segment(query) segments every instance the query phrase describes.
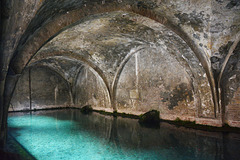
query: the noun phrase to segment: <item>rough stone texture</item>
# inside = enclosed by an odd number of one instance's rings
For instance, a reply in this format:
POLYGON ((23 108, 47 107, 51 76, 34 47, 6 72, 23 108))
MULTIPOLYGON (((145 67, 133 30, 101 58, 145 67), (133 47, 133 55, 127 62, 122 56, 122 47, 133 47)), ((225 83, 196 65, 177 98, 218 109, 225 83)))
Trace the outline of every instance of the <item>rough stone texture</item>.
POLYGON ((34 67, 37 66, 45 66, 55 71, 69 83, 73 86, 73 84, 80 68, 82 67, 82 63, 73 59, 68 59, 70 58, 59 56, 50 57, 52 56, 49 57, 45 59, 42 59, 34 63, 32 62, 31 61, 30 66, 34 67))
MULTIPOLYGON (((227 105, 233 96, 235 91, 237 91, 238 86, 239 88, 240 81, 239 77, 240 69, 240 43, 238 43, 238 44, 233 52, 233 53, 229 59, 229 60, 225 68, 223 73, 223 77, 221 80, 221 86, 224 94, 222 95, 224 99, 224 105, 227 105)), ((227 45, 222 46, 219 50, 219 52, 222 56, 222 58, 217 59, 215 63, 213 64, 219 63, 220 67, 221 66, 227 53, 229 49, 232 44, 230 41, 227 45)), ((216 69, 215 71, 217 75, 219 70, 216 69)))
POLYGON ((81 111, 81 113, 85 114, 89 114, 93 112, 93 107, 92 109, 91 105, 86 105, 88 106, 83 106, 80 111, 81 111))
POLYGON ((103 110, 111 108, 111 103, 109 93, 106 86, 101 78, 98 74, 93 71, 92 71, 87 67, 82 67, 80 70, 75 82, 73 89, 74 105, 82 107, 90 104, 93 109, 103 110))
MULTIPOLYGON (((97 15, 89 17, 74 26, 62 32, 43 47, 38 52, 33 58, 30 64, 34 64, 38 61, 50 56, 67 57, 70 59, 79 60, 88 65, 96 71, 103 80, 107 88, 111 88, 112 98, 112 102, 120 112, 134 113, 138 112, 141 113, 153 109, 160 110, 163 114, 163 118, 173 120, 179 117, 186 120, 194 120, 194 117, 214 117, 214 108, 209 84, 202 66, 192 51, 181 38, 160 24, 151 20, 135 14, 126 12, 113 12, 107 14, 97 15), (135 71, 136 67, 134 60, 136 55, 139 55, 138 72, 135 71), (129 97, 131 93, 142 97, 133 98, 129 97), (118 104, 115 104, 115 97, 118 104), (119 99, 119 93, 122 98, 119 99)), ((92 78, 84 78, 83 74, 80 78, 77 78, 78 84, 85 87, 75 89, 74 98, 75 104, 86 105, 90 104, 96 107, 104 108, 104 103, 97 105, 98 98, 90 96, 90 100, 88 94, 92 95, 96 81, 91 81, 92 78), (82 97, 76 96, 77 92, 81 93, 82 97)), ((109 92, 105 89, 105 95, 109 92)))
POLYGON ((152 126, 156 125, 159 126, 160 120, 160 118, 159 111, 153 110, 150 111, 145 113, 146 114, 141 115, 139 119, 139 123, 142 124, 151 125, 149 126, 154 125, 152 126))
POLYGON ((238 96, 238 90, 240 81, 239 80, 239 75, 240 71, 239 66, 240 59, 239 56, 240 48, 240 44, 236 47, 234 51, 232 56, 230 57, 224 70, 222 78, 218 79, 219 74, 223 63, 229 50, 233 43, 237 38, 236 36, 239 36, 240 30, 240 6, 238 1, 230 0, 228 1, 212 1, 212 12, 214 16, 212 16, 211 32, 212 40, 212 55, 211 59, 212 65, 213 70, 216 81, 220 84, 221 97, 220 102, 222 106, 223 121, 227 123, 231 126, 239 127, 239 122, 240 116, 238 115, 239 105, 235 103, 235 99, 237 102, 238 96))
POLYGON ((16 87, 13 97, 11 101, 11 105, 9 109, 11 111, 28 110, 32 109, 36 109, 59 107, 65 107, 69 105, 71 105, 71 98, 70 89, 67 82, 60 76, 57 73, 46 67, 35 67, 30 69, 30 77, 29 76, 29 69, 25 70, 24 74, 23 75, 19 80, 16 87), (31 106, 33 108, 30 108, 30 104, 31 106), (30 99, 30 95, 31 97, 31 102, 30 99), (29 87, 30 84, 30 89, 29 87))
POLYGON ((225 112, 225 122, 231 126, 236 127, 240 127, 239 123, 240 121, 240 87, 239 87, 236 92, 235 92, 233 97, 228 105, 226 105, 225 112))
MULTIPOLYGON (((195 114, 199 106, 197 106, 198 104, 194 102, 193 92, 194 92, 192 84, 191 79, 187 73, 184 69, 173 57, 164 55, 165 52, 160 52, 157 50, 146 49, 146 51, 139 52, 134 55, 128 62, 121 73, 117 89, 117 103, 118 109, 127 112, 128 109, 130 112, 139 111, 145 112, 151 109, 159 110, 161 113, 161 118, 167 119, 173 115, 180 116, 187 116, 192 117, 199 116, 195 114)), ((197 101, 197 97, 195 100, 197 101)))
MULTIPOLYGON (((93 108, 103 109, 107 108, 111 108, 111 104, 109 95, 108 90, 105 85, 101 78, 94 70, 92 71, 86 67, 85 67, 78 61, 61 57, 50 57, 50 58, 41 60, 35 63, 31 63, 31 76, 32 80, 31 85, 31 91, 36 93, 32 94, 32 109, 36 108, 37 109, 43 108, 62 107, 72 106, 81 107, 85 105, 92 105, 93 108), (37 103, 35 108, 35 101, 36 101, 42 101, 37 103), (44 69, 39 71, 39 67, 44 69), (51 69, 52 70, 57 73, 52 73, 51 69), (57 83, 50 82, 54 80, 57 83), (41 79, 37 78, 41 75, 41 79), (63 78, 65 82, 61 82, 63 78), (61 97, 64 95, 65 93, 65 97, 61 97)), ((24 110, 30 110, 29 103, 30 105, 29 96, 29 70, 27 69, 17 83, 17 87, 14 92, 9 111, 24 110)))
MULTIPOLYGON (((28 25, 42 4, 42 0, 33 0, 25 2, 21 0, 10 1, 6 1, 4 0, 1 4, 1 17, 2 21, 1 26, 1 49, 1 62, 0 69, 5 71, 6 73, 8 70, 8 65, 7 65, 10 61, 13 55, 14 50, 17 48, 19 40, 21 39, 21 37, 26 30, 28 26, 28 25)), ((5 77, 1 74, 1 79, 5 77)), ((2 71, 0 72, 3 73, 2 71)))
POLYGON ((0 6, 0 129, 0 147, 3 143, 4 136, 6 132, 7 117, 7 113, 10 99, 6 93, 8 89, 5 89, 5 85, 6 77, 8 72, 9 66, 11 59, 21 37, 22 36, 31 20, 35 15, 38 9, 42 4, 40 0, 27 1, 29 2, 25 4, 25 1, 19 0, 14 1, 2 0, 0 6))
POLYGON ((56 106, 61 105, 66 106, 70 104, 71 104, 71 98, 70 89, 66 81, 60 76, 53 71, 48 69, 49 68, 41 67, 36 67, 38 68, 33 68, 30 73, 31 81, 32 104, 32 108, 35 109, 43 107, 50 105, 54 105, 56 106))
POLYGON ((240 32, 240 8, 239 1, 232 0, 222 1, 213 0, 212 3, 212 15, 213 15, 211 19, 211 28, 210 30, 212 42, 211 48, 212 52, 212 56, 219 56, 219 48, 224 45, 226 45, 229 41, 233 41, 236 39, 236 35, 240 32))
MULTIPOLYGON (((23 39, 28 39, 26 43, 22 42, 25 44, 25 49, 21 47, 17 49, 20 53, 16 56, 12 62, 12 66, 16 72, 21 72, 23 66, 18 65, 25 65, 29 58, 31 58, 31 54, 34 54, 44 42, 48 40, 52 36, 65 26, 74 22, 79 18, 80 19, 84 14, 87 15, 90 13, 96 13, 96 10, 88 10, 94 6, 99 9, 99 12, 104 12, 121 9, 126 10, 131 10, 134 12, 138 13, 156 20, 159 22, 164 24, 169 27, 183 37, 184 37, 186 42, 190 43, 190 46, 198 56, 205 70, 207 70, 207 76, 209 79, 213 94, 215 105, 217 105, 215 92, 214 90, 214 86, 209 69, 209 65, 206 61, 205 55, 199 51, 200 48, 197 47, 195 41, 192 41, 188 36, 192 37, 191 34, 191 27, 183 27, 179 28, 175 26, 180 26, 179 22, 173 13, 186 12, 191 8, 190 10, 199 9, 195 7, 200 3, 200 1, 196 1, 176 3, 175 1, 163 2, 159 1, 155 2, 143 1, 139 2, 129 1, 108 1, 105 3, 101 3, 90 1, 85 1, 82 6, 81 2, 76 5, 72 1, 67 4, 63 2, 58 2, 63 4, 56 7, 62 11, 57 14, 51 14, 53 10, 48 10, 45 4, 49 5, 50 9, 56 2, 48 3, 44 3, 43 7, 43 11, 39 11, 40 15, 44 13, 43 17, 47 15, 51 18, 53 23, 47 19, 44 22, 42 18, 34 19, 30 25, 30 26, 34 27, 30 30, 36 30, 36 34, 33 35, 31 32, 27 32, 23 37, 30 37, 23 39), (66 10, 76 8, 78 7, 86 7, 82 12, 73 11, 69 12, 66 10), (74 4, 76 7, 69 7, 74 4), (59 24, 54 26, 54 22, 59 24), (42 27, 38 27, 41 26, 38 23, 42 24, 42 27), (111 7, 107 6, 111 4, 111 7), (72 17, 77 17, 75 19, 72 17)), ((209 12, 209 6, 204 6, 200 8, 206 12, 209 12)), ((196 16, 192 18, 194 22, 194 19, 199 16, 196 16)), ((190 26, 187 24, 183 26, 190 26)))
POLYGON ((10 101, 9 111, 25 110, 29 110, 30 108, 30 102, 29 95, 30 97, 29 84, 29 71, 27 68, 23 73, 23 75, 19 78, 15 88, 11 102, 10 101))
MULTIPOLYGON (((239 127, 240 116, 239 111, 239 106, 240 108, 239 101, 240 75, 240 43, 238 43, 238 44, 233 52, 233 53, 229 59, 227 64, 224 70, 222 78, 220 81, 221 89, 221 96, 223 109, 223 113, 225 113, 223 116, 224 121, 230 125, 230 126, 239 127)), ((216 76, 218 76, 219 72, 220 72, 218 67, 216 66, 221 66, 229 50, 229 49, 233 43, 229 42, 227 45, 223 45, 219 50, 221 57, 217 57, 215 56, 213 60, 212 58, 213 68, 216 76)))
MULTIPOLYGON (((159 44, 156 40, 162 38, 151 35, 161 35, 166 38, 174 32, 172 39, 173 43, 166 45, 170 54, 173 53, 181 53, 173 56, 178 61, 180 66, 184 66, 184 61, 177 55, 183 55, 183 53, 194 53, 189 55, 195 58, 190 58, 185 54, 183 58, 188 67, 184 67, 188 75, 191 79, 192 87, 191 89, 193 94, 195 106, 199 106, 196 112, 199 117, 215 118, 221 122, 225 105, 217 105, 224 101, 223 97, 217 97, 216 84, 217 80, 215 75, 215 82, 211 66, 210 59, 226 58, 219 53, 219 49, 231 42, 235 41, 237 33, 240 31, 240 6, 238 1, 232 0, 188 0, 170 0, 166 1, 160 0, 110 0, 106 1, 98 0, 54 0, 48 1, 42 0, 22 1, 18 0, 14 1, 2 0, 1 4, 0 67, 0 117, 1 131, 6 129, 7 112, 12 91, 7 91, 15 86, 10 79, 21 74, 32 58, 38 51, 42 52, 43 58, 37 58, 36 61, 44 59, 43 49, 40 49, 49 41, 67 28, 72 31, 71 37, 65 37, 61 33, 58 49, 59 50, 55 50, 49 46, 49 50, 45 52, 45 57, 58 55, 80 61, 96 71, 104 82, 110 93, 112 94, 111 101, 115 101, 116 97, 116 90, 115 75, 116 71, 120 77, 119 65, 123 65, 124 58, 132 55, 131 51, 139 50, 144 45, 150 46, 154 44, 160 45, 164 48, 163 44, 159 44), (107 16, 100 18, 95 14, 108 13, 121 10, 129 14, 120 16, 116 16, 116 19, 107 16), (77 35, 73 36, 74 23, 79 23, 82 28, 80 42, 77 35), (159 27, 159 22, 168 28, 169 35, 164 35, 158 32, 154 27, 162 29, 165 27, 159 27), (176 35, 180 36, 182 40, 179 41, 176 35), (152 19, 152 21, 146 20, 146 17, 152 19), (185 41, 184 45, 177 45, 183 43, 180 41, 185 41), (138 14, 142 16, 133 15, 132 13, 138 14), (67 43, 70 39, 72 43, 67 43), (68 45, 64 45, 64 40, 68 45), (180 48, 185 45, 188 47, 180 48), (113 51, 117 53, 112 55, 113 51), (89 18, 89 22, 85 20, 89 18), (106 51, 110 51, 109 55, 106 51), (112 38, 110 33, 113 33, 112 38), (93 42, 97 40, 98 43, 93 42), (73 43, 77 41, 80 43, 73 43), (82 47, 86 49, 79 49, 82 47), (172 50, 176 46, 178 47, 172 50)), ((68 83, 72 84, 73 76, 66 75, 68 83)), ((213 68, 221 69, 221 63, 214 63, 213 68)), ((56 71, 61 75, 64 74, 61 69, 56 71)), ((180 102, 187 97, 177 98, 180 102)), ((225 92, 231 88, 221 88, 225 92)), ((224 75, 226 80, 232 76, 224 75)), ((0 132, 0 140, 2 136, 4 132, 0 132)), ((113 103, 114 110, 116 110, 115 104, 113 103)), ((174 106, 177 102, 171 102, 174 106)), ((230 74, 234 75, 235 71, 230 74)), ((230 95, 234 95, 235 91, 230 95)))

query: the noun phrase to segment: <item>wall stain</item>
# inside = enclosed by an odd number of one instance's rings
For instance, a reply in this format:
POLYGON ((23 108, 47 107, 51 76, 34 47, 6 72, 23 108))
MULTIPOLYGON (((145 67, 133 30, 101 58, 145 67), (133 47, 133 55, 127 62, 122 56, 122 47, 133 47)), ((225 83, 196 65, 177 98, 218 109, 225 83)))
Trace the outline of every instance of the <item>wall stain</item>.
POLYGON ((176 87, 175 88, 175 89, 170 92, 165 92, 161 93, 162 102, 166 102, 168 101, 171 103, 168 106, 169 110, 173 110, 175 106, 178 106, 178 102, 181 101, 189 99, 191 101, 193 101, 193 94, 191 90, 189 90, 186 83, 182 83, 176 87))

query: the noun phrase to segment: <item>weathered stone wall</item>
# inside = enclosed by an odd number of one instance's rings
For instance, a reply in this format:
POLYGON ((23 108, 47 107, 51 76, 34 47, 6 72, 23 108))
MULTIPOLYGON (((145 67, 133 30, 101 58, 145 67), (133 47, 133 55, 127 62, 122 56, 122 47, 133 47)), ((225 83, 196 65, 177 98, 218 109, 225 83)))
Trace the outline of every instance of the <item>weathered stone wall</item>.
MULTIPOLYGON (((196 56, 180 37, 162 25, 151 20, 136 14, 125 12, 110 12, 112 13, 91 16, 62 32, 42 47, 29 64, 33 64, 50 56, 67 57, 70 59, 78 60, 87 65, 98 74, 98 76, 84 75, 90 71, 85 71, 79 74, 81 76, 76 77, 76 82, 73 86, 75 105, 93 105, 96 109, 104 108, 102 103, 94 103, 103 101, 97 98, 98 92, 107 93, 106 89, 97 87, 99 83, 97 79, 102 79, 102 83, 108 88, 113 109, 117 111, 135 114, 139 114, 152 109, 156 109, 161 111, 163 119, 169 119, 173 120, 179 117, 186 120, 195 120, 195 117, 214 117, 214 106, 210 86, 203 68, 196 56), (138 103, 135 98, 139 99, 138 103), (138 62, 135 63, 136 58, 138 62), (93 91, 95 89, 100 91, 93 91)), ((75 79, 73 77, 67 79, 75 79)))
POLYGON ((42 108, 46 107, 50 105, 61 106, 59 105, 66 106, 70 104, 71 104, 71 98, 70 89, 66 81, 60 76, 48 68, 44 67, 39 67, 35 68, 32 68, 30 73, 31 80, 31 84, 32 104, 32 108, 35 109, 42 108))
MULTIPOLYGON (((224 122, 225 122, 231 126, 238 127, 239 127, 239 122, 240 118, 239 111, 239 106, 238 101, 239 97, 240 77, 240 43, 238 43, 233 51, 233 52, 229 58, 228 62, 227 62, 222 74, 222 78, 219 80, 221 92, 221 102, 224 122)), ((222 57, 214 56, 212 58, 212 64, 216 78, 218 78, 220 71, 218 66, 222 66, 224 60, 233 44, 233 42, 228 42, 227 45, 223 45, 219 50, 219 55, 222 57)))
POLYGON ((178 118, 185 120, 195 121, 198 118, 215 118, 215 110, 210 85, 203 67, 196 55, 184 41, 182 38, 164 26, 150 19, 137 14, 121 11, 102 14, 87 17, 81 21, 63 31, 47 43, 37 52, 29 63, 30 67, 39 64, 47 66, 53 69, 67 81, 71 87, 70 91, 73 96, 73 105, 80 107, 87 105, 92 105, 96 110, 115 111, 134 114, 140 114, 153 109, 159 110, 162 119, 174 120, 178 118), (85 67, 80 67, 82 63, 85 67))
POLYGON ((237 90, 234 94, 228 105, 226 105, 225 110, 225 122, 231 126, 236 127, 240 127, 240 98, 240 88, 239 86, 237 90))
POLYGON ((77 107, 82 107, 86 105, 90 105, 94 109, 101 110, 105 110, 111 112, 113 111, 111 105, 111 101, 109 93, 107 88, 100 76, 94 71, 91 71, 88 67, 84 66, 80 70, 73 87, 73 91, 74 105, 77 107))
POLYGON ((212 0, 212 5, 211 9, 212 14, 210 31, 211 35, 211 48, 212 56, 216 56, 220 58, 222 58, 222 56, 219 51, 219 49, 231 42, 235 41, 237 35, 240 31, 240 2, 237 0, 212 0))
POLYGON ((159 49, 145 49, 134 54, 132 58, 128 61, 123 70, 120 76, 119 82, 117 88, 117 105, 118 111, 123 112, 137 113, 138 112, 143 113, 148 111, 152 109, 159 110, 161 118, 166 119, 173 120, 179 117, 186 120, 194 120, 194 116, 198 116, 197 112, 199 105, 197 102, 197 96, 194 92, 193 83, 190 77, 184 68, 175 58, 169 55, 165 55, 169 52, 163 52, 159 49))
MULTIPOLYGON (((98 0, 40 0, 24 1, 18 0, 14 1, 2 0, 1 12, 0 77, 0 124, 6 124, 6 117, 11 91, 7 93, 12 84, 9 79, 18 77, 18 73, 23 75, 19 83, 28 77, 23 71, 25 67, 32 63, 36 63, 47 58, 57 56, 73 59, 87 65, 100 76, 110 95, 111 105, 115 111, 119 105, 114 102, 119 100, 117 89, 127 87, 118 85, 125 82, 117 78, 123 79, 124 74, 128 75, 134 73, 134 67, 129 67, 129 73, 127 74, 125 68, 134 64, 133 59, 129 60, 136 51, 146 47, 151 48, 155 45, 159 48, 166 48, 167 54, 163 58, 169 57, 168 54, 173 56, 177 62, 176 66, 183 67, 186 72, 182 77, 189 79, 183 88, 187 88, 188 96, 192 94, 194 100, 187 104, 182 103, 189 98, 183 97, 177 99, 173 106, 188 106, 194 102, 195 116, 201 124, 211 124, 211 120, 216 120, 216 125, 221 126, 220 121, 224 118, 224 114, 233 96, 237 97, 238 79, 230 82, 231 78, 239 75, 239 48, 229 60, 222 78, 220 88, 225 95, 217 97, 218 77, 229 47, 221 55, 221 49, 233 43, 236 39, 240 30, 240 3, 235 0, 170 0, 166 1, 160 0, 110 0, 106 1, 98 0), (123 11, 124 13, 113 14, 113 11, 123 11), (8 81, 4 83, 8 74, 8 81)), ((52 63, 45 64, 57 72, 73 88, 76 75, 71 65, 78 65, 75 69, 79 69, 78 63, 69 63, 67 67, 63 67, 66 62, 59 61, 59 65, 52 63), (54 67, 57 65, 62 67, 54 67)), ((162 73, 156 71, 156 75, 149 71, 154 76, 143 81, 148 73, 141 71, 138 78, 138 84, 143 88, 143 82, 147 81, 150 90, 161 84, 170 85, 160 81, 155 84, 151 82, 162 73)), ((147 90, 131 89, 133 98, 138 91, 142 91, 138 95, 152 96, 153 92, 147 94, 147 90)), ((177 81, 177 85, 172 85, 166 95, 178 91, 174 87, 179 86, 181 81, 177 81)), ((171 97, 163 97, 159 103, 171 104, 171 97)), ((154 98, 150 101, 145 98, 145 102, 155 105, 157 100, 154 98)), ((177 116, 182 116, 182 110, 176 110, 177 116)), ((139 54, 142 61, 149 61, 139 54)), ((155 67, 162 70, 162 65, 155 67)), ((130 101, 126 100, 125 104, 130 104, 130 101)), ((147 64, 146 68, 153 68, 147 64)), ((131 91, 124 91, 129 93, 129 99, 131 91)), ((91 81, 92 85, 97 81, 91 81)), ((190 115, 194 116, 192 110, 190 115)), ((135 81, 134 77, 130 81, 135 81)), ((168 111, 168 107, 163 112, 168 111)), ((19 91, 22 89, 16 87, 19 91)))
POLYGON ((29 81, 29 69, 25 69, 23 73, 18 80, 18 83, 16 84, 16 88, 15 88, 11 102, 10 101, 9 111, 25 110, 29 110, 30 108, 30 98, 29 81))
POLYGON ((25 110, 36 109, 60 107, 65 107, 71 105, 71 94, 69 86, 65 80, 58 74, 50 69, 46 67, 35 67, 31 68, 29 73, 29 69, 25 70, 23 74, 20 78, 16 86, 16 88, 11 101, 11 105, 9 109, 11 111, 25 110), (30 72, 30 77, 29 75, 30 72))

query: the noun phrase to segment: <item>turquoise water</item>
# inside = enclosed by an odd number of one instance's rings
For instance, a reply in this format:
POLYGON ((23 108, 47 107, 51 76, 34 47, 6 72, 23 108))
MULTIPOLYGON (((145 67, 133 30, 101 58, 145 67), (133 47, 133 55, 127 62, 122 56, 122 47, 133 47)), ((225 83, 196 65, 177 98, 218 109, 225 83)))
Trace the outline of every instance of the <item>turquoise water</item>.
POLYGON ((232 139, 222 133, 214 133, 178 127, 165 123, 161 123, 159 129, 153 129, 140 126, 136 120, 125 118, 106 116, 95 113, 88 115, 83 115, 77 110, 56 110, 54 111, 40 111, 29 113, 11 113, 8 120, 9 134, 13 136, 27 150, 37 159, 42 160, 58 160, 62 159, 71 160, 100 160, 109 159, 143 160, 147 159, 152 160, 193 160, 239 159, 240 155, 240 139, 238 134, 233 134, 234 138, 232 139))

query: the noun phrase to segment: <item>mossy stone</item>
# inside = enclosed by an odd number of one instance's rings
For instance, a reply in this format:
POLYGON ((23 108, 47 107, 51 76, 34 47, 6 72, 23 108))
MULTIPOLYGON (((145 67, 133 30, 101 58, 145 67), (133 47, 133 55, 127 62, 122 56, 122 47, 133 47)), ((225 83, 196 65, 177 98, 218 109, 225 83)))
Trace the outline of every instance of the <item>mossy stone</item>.
POLYGON ((155 126, 159 126, 160 119, 159 116, 159 111, 155 110, 150 110, 152 111, 147 112, 139 117, 139 123, 144 125, 147 126, 151 127, 155 126))
POLYGON ((93 111, 93 107, 92 109, 91 105, 87 105, 85 106, 80 109, 81 113, 86 114, 88 114, 92 112, 93 111))

